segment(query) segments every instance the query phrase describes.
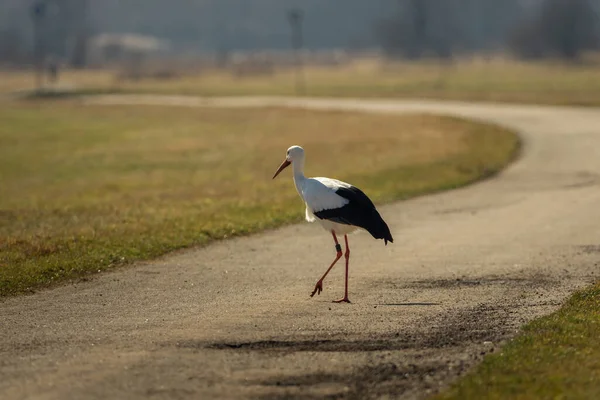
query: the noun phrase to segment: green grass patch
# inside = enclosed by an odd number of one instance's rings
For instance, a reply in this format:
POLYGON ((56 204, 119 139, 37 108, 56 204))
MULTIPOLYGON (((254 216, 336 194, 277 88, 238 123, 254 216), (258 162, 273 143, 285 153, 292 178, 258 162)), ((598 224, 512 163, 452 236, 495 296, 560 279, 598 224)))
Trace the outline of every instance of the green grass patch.
POLYGON ((517 136, 499 127, 450 118, 419 115, 402 116, 278 109, 226 109, 126 106, 82 106, 69 101, 4 103, 0 113, 0 296, 24 292, 138 260, 152 258, 170 251, 299 221, 303 218, 303 208, 287 171, 276 181, 270 179, 291 144, 302 144, 307 152, 307 175, 339 177, 359 185, 377 202, 389 201, 463 185, 498 171, 514 157, 519 146, 517 136))
POLYGON ((570 298, 560 310, 548 316, 535 320, 524 327, 522 333, 509 343, 498 353, 487 356, 482 364, 444 393, 434 398, 439 400, 464 399, 600 399, 600 282, 591 287, 578 292, 570 298))

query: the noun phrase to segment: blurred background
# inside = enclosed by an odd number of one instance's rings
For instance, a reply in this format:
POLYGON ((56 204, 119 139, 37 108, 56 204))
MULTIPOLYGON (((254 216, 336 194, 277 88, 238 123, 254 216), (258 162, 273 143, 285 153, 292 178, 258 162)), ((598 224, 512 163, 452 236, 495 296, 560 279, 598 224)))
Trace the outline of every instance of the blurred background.
POLYGON ((529 101, 584 104, 596 104, 597 76, 597 51, 600 44, 599 18, 600 0, 303 0, 65 0, 0 0, 0 90, 6 92, 42 86, 65 90, 162 92, 207 95, 273 94, 297 94, 343 96, 417 96, 482 100, 529 101), (565 96, 546 96, 559 90, 565 96))
POLYGON ((499 171, 517 155, 520 141, 513 132, 475 122, 428 115, 371 115, 362 113, 276 108, 236 109, 174 106, 203 103, 182 96, 248 96, 267 95, 372 98, 425 98, 600 106, 600 26, 597 14, 599 0, 0 0, 0 194, 0 242, 0 297, 183 248, 300 221, 305 213, 289 179, 270 179, 286 150, 292 143, 305 146, 315 170, 358 185, 376 202, 388 202, 463 185, 499 171))

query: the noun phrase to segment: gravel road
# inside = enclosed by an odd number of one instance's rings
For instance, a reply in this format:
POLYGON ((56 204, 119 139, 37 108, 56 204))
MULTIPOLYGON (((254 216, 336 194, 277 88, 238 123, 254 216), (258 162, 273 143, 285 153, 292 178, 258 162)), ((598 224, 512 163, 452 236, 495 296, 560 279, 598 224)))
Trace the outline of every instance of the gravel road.
MULTIPOLYGON (((421 112, 460 116, 501 124, 520 131, 524 142, 521 158, 497 177, 465 188, 379 207, 396 240, 386 247, 366 234, 353 235, 350 283, 352 304, 330 303, 343 294, 343 267, 332 270, 321 295, 309 298, 315 283, 335 254, 329 235, 316 225, 302 224, 182 252, 37 294, 0 300, 0 399, 37 399, 324 398, 422 398, 449 383, 514 334, 523 323, 557 309, 568 294, 596 279, 600 252, 600 112, 593 109, 423 101, 256 98, 210 100, 171 96, 105 96, 82 99, 86 104, 170 104, 174 106, 282 106, 392 113, 421 112)), ((275 154, 274 169, 278 166, 280 154, 275 154)))

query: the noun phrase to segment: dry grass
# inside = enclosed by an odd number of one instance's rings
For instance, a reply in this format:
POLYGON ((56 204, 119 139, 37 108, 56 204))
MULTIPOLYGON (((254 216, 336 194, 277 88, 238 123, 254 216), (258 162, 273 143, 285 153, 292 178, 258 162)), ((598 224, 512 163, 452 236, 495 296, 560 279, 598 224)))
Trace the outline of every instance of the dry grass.
POLYGON ((510 160, 519 145, 516 136, 499 128, 455 119, 427 116, 391 116, 275 109, 194 109, 166 107, 86 107, 69 102, 5 104, 0 109, 0 180, 3 194, 0 198, 0 295, 13 294, 131 261, 153 257, 172 250, 301 220, 302 206, 288 176, 272 182, 271 177, 291 143, 306 147, 308 158, 308 174, 327 175, 349 180, 360 186, 377 201, 387 201, 466 184, 498 170, 510 160))
MULTIPOLYGON (((415 97, 468 100, 600 106, 600 69, 596 64, 568 65, 556 63, 525 63, 503 59, 458 60, 455 64, 442 65, 431 62, 407 63, 387 63, 375 60, 357 62, 341 67, 310 67, 306 69, 307 95, 314 96, 357 97, 415 97)), ((112 71, 67 71, 63 76, 64 84, 88 92, 170 93, 212 96, 247 95, 295 95, 294 71, 240 78, 225 71, 183 76, 169 80, 146 79, 139 81, 117 82, 112 71)), ((32 86, 32 78, 22 73, 2 73, 0 77, 0 92, 32 86)))
MULTIPOLYGON (((105 90, 115 90, 119 88, 113 85, 116 83, 112 72, 107 70, 102 71, 88 70, 66 70, 61 72, 59 86, 63 87, 70 90, 100 89, 105 90)), ((35 89, 35 81, 33 71, 22 70, 14 71, 0 70, 0 94, 30 90, 35 89)))

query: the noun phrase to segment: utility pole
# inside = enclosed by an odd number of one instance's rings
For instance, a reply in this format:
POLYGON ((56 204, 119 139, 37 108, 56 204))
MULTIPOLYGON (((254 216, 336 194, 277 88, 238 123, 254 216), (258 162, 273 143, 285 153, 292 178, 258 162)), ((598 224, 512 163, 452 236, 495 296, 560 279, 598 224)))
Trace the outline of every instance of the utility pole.
POLYGON ((70 35, 74 40, 74 45, 71 50, 70 59, 71 66, 77 68, 85 68, 87 59, 88 44, 90 31, 88 18, 89 14, 89 0, 76 0, 76 2, 70 5, 71 9, 71 15, 72 21, 70 21, 72 31, 70 35))
POLYGON ((301 9, 293 9, 288 12, 288 18, 291 28, 291 43, 294 54, 296 69, 296 95, 303 95, 305 92, 305 84, 301 51, 303 46, 303 29, 302 31, 303 13, 301 9))
POLYGON ((44 65, 45 49, 42 32, 43 19, 46 15, 47 8, 45 1, 36 1, 31 8, 31 17, 33 21, 34 51, 34 61, 35 65, 34 70, 36 86, 37 90, 39 90, 43 87, 44 65))

